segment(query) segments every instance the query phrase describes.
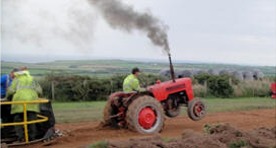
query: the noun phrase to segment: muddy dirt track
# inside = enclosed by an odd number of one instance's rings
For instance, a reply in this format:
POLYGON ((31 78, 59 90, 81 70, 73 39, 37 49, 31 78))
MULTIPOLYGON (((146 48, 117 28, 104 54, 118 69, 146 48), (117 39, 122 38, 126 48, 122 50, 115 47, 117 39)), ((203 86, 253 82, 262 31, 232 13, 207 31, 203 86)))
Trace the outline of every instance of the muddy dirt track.
MULTIPOLYGON (((183 132, 188 129, 198 132, 203 132, 203 126, 206 124, 229 123, 231 126, 243 131, 249 131, 259 127, 271 128, 276 126, 276 113, 275 109, 261 109, 263 110, 241 111, 234 112, 216 113, 208 114, 203 120, 195 122, 191 120, 186 117, 182 116, 170 119, 168 117, 165 122, 165 127, 162 133, 160 133, 160 136, 165 138, 180 137, 183 132)), ((132 132, 125 129, 97 129, 99 122, 81 122, 83 123, 78 123, 58 124, 56 127, 65 133, 65 136, 57 139, 52 145, 46 147, 61 148, 71 148, 85 147, 96 142, 105 140, 110 141, 117 141, 126 140, 132 138, 145 138, 150 136, 146 135, 142 135, 138 133, 132 132)), ((25 148, 36 147, 42 146, 37 144, 36 145, 24 146, 25 148)))

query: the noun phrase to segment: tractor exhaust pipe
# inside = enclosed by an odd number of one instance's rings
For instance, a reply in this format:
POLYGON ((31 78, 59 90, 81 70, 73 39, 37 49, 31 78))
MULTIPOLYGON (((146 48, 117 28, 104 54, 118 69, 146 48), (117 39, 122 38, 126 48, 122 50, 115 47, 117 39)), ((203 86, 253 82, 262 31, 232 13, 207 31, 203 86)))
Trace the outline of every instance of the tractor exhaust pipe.
POLYGON ((171 54, 169 52, 168 56, 169 56, 170 70, 172 81, 175 82, 175 74, 172 62, 171 58, 171 54))

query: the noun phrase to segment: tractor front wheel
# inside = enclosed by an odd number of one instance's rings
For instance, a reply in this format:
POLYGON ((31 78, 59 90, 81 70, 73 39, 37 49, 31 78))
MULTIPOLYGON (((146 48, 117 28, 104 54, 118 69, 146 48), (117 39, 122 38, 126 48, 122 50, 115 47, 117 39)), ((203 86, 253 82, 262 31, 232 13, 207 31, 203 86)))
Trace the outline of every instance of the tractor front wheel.
POLYGON ((206 112, 206 108, 204 103, 199 99, 196 98, 188 102, 188 112, 187 110, 189 118, 195 121, 201 120, 204 116, 205 118, 206 112))
POLYGON ((128 128, 134 131, 136 131, 143 134, 151 134, 160 132, 163 128, 164 124, 164 116, 163 109, 161 105, 157 100, 150 96, 145 95, 137 98, 129 105, 126 117, 127 124, 128 128))

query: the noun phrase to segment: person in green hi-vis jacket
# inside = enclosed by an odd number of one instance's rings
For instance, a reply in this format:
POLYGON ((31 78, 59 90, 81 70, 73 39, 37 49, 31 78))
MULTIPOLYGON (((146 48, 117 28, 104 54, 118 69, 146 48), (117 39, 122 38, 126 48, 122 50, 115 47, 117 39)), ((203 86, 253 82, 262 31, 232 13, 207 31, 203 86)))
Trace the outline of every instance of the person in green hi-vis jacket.
POLYGON ((137 68, 133 68, 132 70, 132 74, 128 75, 124 80, 123 85, 123 91, 127 93, 129 92, 136 91, 145 91, 145 88, 141 88, 140 85, 138 78, 139 74, 140 74, 140 70, 137 68))
MULTIPOLYGON (((38 99, 38 94, 42 94, 42 90, 39 84, 33 80, 33 78, 26 69, 22 71, 19 71, 15 73, 15 78, 12 83, 8 90, 8 95, 13 95, 12 101, 14 102, 19 101, 33 101, 38 99)), ((13 104, 11 107, 11 113, 14 117, 14 122, 22 122, 23 120, 23 105, 21 104, 13 104)), ((27 107, 27 117, 28 121, 34 120, 37 118, 37 114, 39 111, 39 105, 37 104, 28 104, 27 107)), ((23 126, 21 125, 19 126, 15 126, 15 129, 17 137, 19 142, 23 142, 24 140, 24 133, 23 126)), ((31 141, 36 139, 36 128, 35 124, 29 124, 28 126, 29 136, 29 140, 31 141)))

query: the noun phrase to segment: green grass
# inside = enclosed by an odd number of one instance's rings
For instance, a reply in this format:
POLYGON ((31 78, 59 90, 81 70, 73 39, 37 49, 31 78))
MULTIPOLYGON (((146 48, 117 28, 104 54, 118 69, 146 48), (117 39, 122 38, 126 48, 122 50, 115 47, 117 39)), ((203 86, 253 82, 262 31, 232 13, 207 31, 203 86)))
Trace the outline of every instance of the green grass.
POLYGON ((108 146, 108 142, 104 141, 100 141, 96 143, 89 146, 89 148, 107 148, 108 146))
MULTIPOLYGON (((60 102, 54 102, 53 104, 53 108, 57 122, 60 123, 76 122, 91 121, 100 121, 102 118, 102 113, 105 105, 105 101, 99 101, 95 102, 70 102, 66 103, 60 102)), ((276 108, 276 101, 275 99, 267 98, 244 98, 226 99, 222 99, 218 98, 216 99, 210 98, 206 98, 208 99, 203 99, 207 106, 207 110, 209 113, 224 112, 239 111, 243 111, 257 109, 269 109, 276 108)), ((186 110, 183 106, 181 115, 186 115, 186 110)))
POLYGON ((242 98, 224 99, 217 98, 215 99, 206 99, 202 100, 207 104, 207 110, 212 113, 215 112, 219 112, 238 111, 243 111, 255 109, 266 109, 275 108, 276 106, 276 100, 274 99, 263 97, 265 98, 259 97, 261 98, 242 98))
POLYGON ((102 118, 102 113, 104 108, 105 102, 103 101, 99 101, 95 102, 68 102, 64 103, 58 102, 53 103, 53 108, 55 116, 56 119, 58 123, 79 122, 82 121, 94 121, 101 120, 102 118))

